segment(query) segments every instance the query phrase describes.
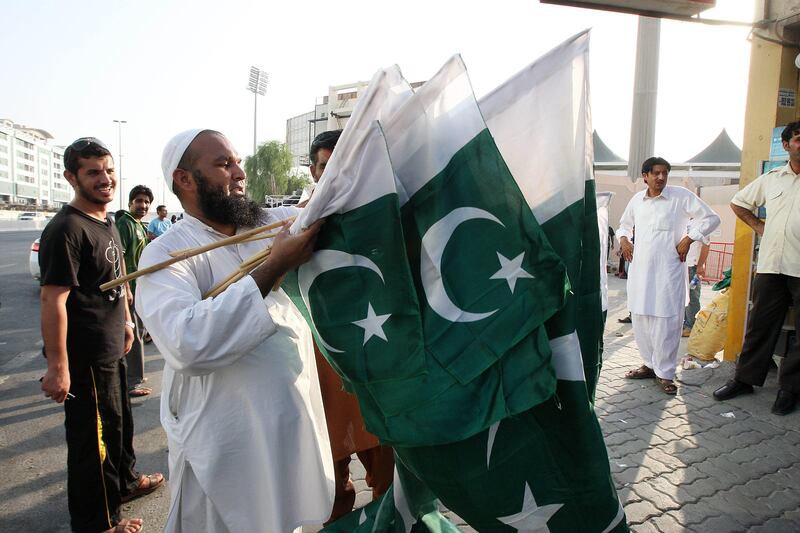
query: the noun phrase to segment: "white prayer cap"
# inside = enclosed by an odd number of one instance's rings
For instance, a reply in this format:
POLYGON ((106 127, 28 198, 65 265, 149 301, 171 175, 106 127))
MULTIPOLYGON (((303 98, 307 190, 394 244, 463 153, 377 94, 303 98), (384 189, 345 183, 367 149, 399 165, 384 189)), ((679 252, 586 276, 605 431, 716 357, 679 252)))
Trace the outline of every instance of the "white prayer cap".
POLYGON ((163 151, 161 164, 164 177, 169 191, 172 191, 173 179, 173 173, 178 167, 178 165, 190 143, 202 132, 207 130, 198 128, 184 131, 174 136, 166 145, 163 151))

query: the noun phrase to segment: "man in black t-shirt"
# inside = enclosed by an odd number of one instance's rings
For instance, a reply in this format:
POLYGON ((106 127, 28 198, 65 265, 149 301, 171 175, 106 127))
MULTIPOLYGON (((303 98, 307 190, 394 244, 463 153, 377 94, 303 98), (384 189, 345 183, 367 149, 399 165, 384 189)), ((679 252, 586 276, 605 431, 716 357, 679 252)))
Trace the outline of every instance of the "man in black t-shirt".
POLYGON ((134 470, 133 422, 127 390, 125 353, 130 350, 134 334, 123 288, 101 291, 98 286, 123 274, 120 240, 117 229, 106 214, 106 205, 113 199, 116 184, 112 158, 107 148, 96 138, 80 138, 68 147, 64 154, 65 177, 75 191, 74 199, 54 217, 42 233, 39 257, 41 272, 41 321, 47 370, 41 384, 45 395, 64 405, 67 446, 68 498, 72 530, 78 532, 136 533, 142 529, 142 519, 120 519, 120 503, 153 491, 165 481, 161 474, 140 475, 134 470))

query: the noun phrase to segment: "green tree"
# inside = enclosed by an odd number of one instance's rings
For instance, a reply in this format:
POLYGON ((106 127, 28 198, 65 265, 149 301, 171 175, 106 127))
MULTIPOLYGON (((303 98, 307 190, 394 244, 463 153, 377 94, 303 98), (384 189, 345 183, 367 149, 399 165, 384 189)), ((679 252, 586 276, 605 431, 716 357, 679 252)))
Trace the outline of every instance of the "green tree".
POLYGON ((247 175, 247 182, 246 189, 248 197, 260 204, 264 203, 265 195, 270 194, 288 194, 292 192, 292 176, 290 172, 292 165, 292 157, 287 145, 275 140, 262 143, 253 156, 248 156, 245 161, 245 171, 247 175))
POLYGON ((295 170, 290 173, 288 177, 287 184, 287 194, 291 194, 296 191, 300 191, 306 187, 310 182, 309 177, 295 170))

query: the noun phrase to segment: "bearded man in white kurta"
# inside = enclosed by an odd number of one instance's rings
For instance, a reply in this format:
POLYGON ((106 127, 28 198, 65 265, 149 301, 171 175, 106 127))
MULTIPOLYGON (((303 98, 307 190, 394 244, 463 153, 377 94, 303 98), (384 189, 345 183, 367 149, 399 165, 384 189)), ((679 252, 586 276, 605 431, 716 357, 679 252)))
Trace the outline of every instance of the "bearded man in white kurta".
MULTIPOLYGON (((242 261, 264 249, 269 241, 262 240, 217 248, 141 278, 137 285, 137 310, 165 360, 160 418, 168 437, 171 501, 165 532, 266 532, 287 533, 305 523, 321 523, 328 517, 333 499, 332 459, 317 376, 311 334, 303 318, 282 290, 272 290, 284 273, 309 259, 320 223, 292 237, 286 227, 274 240, 270 257, 261 266, 214 298, 202 298, 205 293, 237 269, 242 261)), ((162 167, 168 186, 177 194, 185 212, 184 219, 146 248, 140 260, 139 270, 170 258, 169 252, 212 243, 257 225, 278 221, 295 214, 294 207, 264 211, 244 196, 245 175, 238 155, 224 135, 208 130, 192 130, 173 137, 163 152, 162 167)))
POLYGON ((644 365, 627 373, 626 377, 632 379, 655 378, 665 393, 674 394, 678 391, 673 381, 678 361, 678 351, 685 309, 688 299, 688 280, 685 259, 692 242, 707 239, 720 223, 720 218, 696 195, 686 188, 667 185, 671 165, 663 158, 651 157, 642 164, 642 173, 647 189, 634 195, 623 213, 617 234, 623 256, 631 263, 628 274, 627 293, 635 337, 644 365), (631 243, 635 227, 635 250, 631 243))

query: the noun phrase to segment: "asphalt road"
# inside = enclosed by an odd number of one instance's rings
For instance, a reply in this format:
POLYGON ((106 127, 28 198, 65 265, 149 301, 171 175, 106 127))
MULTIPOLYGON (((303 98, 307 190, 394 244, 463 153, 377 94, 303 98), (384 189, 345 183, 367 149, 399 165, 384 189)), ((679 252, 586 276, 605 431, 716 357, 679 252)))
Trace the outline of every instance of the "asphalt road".
POLYGON ((31 277, 28 266, 31 244, 41 234, 39 230, 34 231, 6 232, 0 233, 0 366, 5 365, 21 352, 41 349, 39 326, 39 284, 31 277))
MULTIPOLYGON (((0 473, 0 532, 70 532, 66 495, 66 450, 63 425, 63 408, 43 396, 38 380, 46 366, 41 354, 38 284, 29 274, 28 261, 31 243, 41 233, 37 231, 0 232, 0 473)), ((151 344, 146 353, 146 373, 154 390, 151 396, 133 401, 135 428, 134 446, 136 451, 138 469, 145 473, 157 471, 167 473, 166 438, 160 425, 158 412, 161 370, 164 362, 151 344)), ((161 531, 166 517, 169 501, 168 489, 164 488, 149 496, 124 505, 123 516, 144 518, 147 532, 161 531)))

